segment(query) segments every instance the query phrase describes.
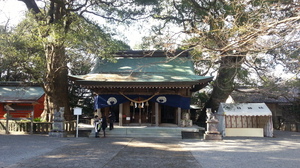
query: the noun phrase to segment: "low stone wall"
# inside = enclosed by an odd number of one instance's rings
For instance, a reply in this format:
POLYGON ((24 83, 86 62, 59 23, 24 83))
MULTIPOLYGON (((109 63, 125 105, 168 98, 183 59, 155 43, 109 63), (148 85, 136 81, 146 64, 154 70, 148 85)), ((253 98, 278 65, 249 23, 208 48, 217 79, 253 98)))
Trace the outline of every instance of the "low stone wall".
MULTIPOLYGON (((8 124, 8 128, 9 132, 28 133, 30 133, 31 132, 31 122, 29 121, 23 121, 13 120, 9 120, 8 124)), ((32 131, 35 134, 47 134, 51 131, 53 126, 52 122, 33 122, 33 129, 32 131)), ((66 132, 72 132, 76 131, 76 121, 68 121, 64 122, 65 126, 64 127, 66 132)), ((6 120, 0 120, 0 131, 5 132, 6 130, 6 120)))

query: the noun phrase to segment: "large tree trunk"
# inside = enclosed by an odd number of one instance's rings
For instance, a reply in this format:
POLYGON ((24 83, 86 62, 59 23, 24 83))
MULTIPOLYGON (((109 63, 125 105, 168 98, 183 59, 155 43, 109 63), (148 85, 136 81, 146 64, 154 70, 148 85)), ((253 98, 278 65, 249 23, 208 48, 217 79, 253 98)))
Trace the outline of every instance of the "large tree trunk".
POLYGON ((220 64, 220 65, 216 79, 213 83, 213 90, 210 98, 206 104, 204 109, 203 110, 200 114, 199 118, 200 126, 205 127, 206 127, 205 120, 206 122, 206 108, 211 108, 213 112, 217 111, 220 103, 225 102, 228 97, 232 92, 234 88, 234 80, 238 71, 239 71, 244 60, 244 57, 238 56, 225 56, 227 57, 222 57, 220 64))
POLYGON ((44 104, 44 110, 42 115, 42 119, 46 120, 51 122, 53 117, 54 112, 59 110, 59 107, 65 107, 65 120, 71 120, 72 118, 69 104, 68 91, 68 81, 67 77, 68 73, 66 56, 65 54, 65 50, 63 46, 56 46, 52 44, 45 44, 45 50, 47 65, 47 72, 44 83, 44 89, 46 94, 44 104))
POLYGON ((51 121, 53 115, 55 111, 59 110, 59 107, 64 107, 65 111, 65 119, 68 120, 72 119, 70 110, 68 94, 68 80, 67 57, 65 54, 65 45, 64 47, 65 36, 67 33, 72 20, 68 20, 69 11, 65 8, 66 2, 62 1, 51 1, 48 11, 44 14, 48 16, 42 16, 40 11, 35 1, 33 0, 19 0, 24 2, 29 10, 35 15, 35 18, 39 26, 39 35, 43 40, 46 58, 47 70, 44 81, 44 89, 46 94, 44 106, 43 118, 51 121))
POLYGON ((232 92, 234 88, 234 80, 238 71, 240 70, 241 66, 242 62, 243 64, 244 57, 238 56, 225 56, 227 57, 222 57, 219 70, 218 69, 218 74, 213 84, 213 90, 210 99, 206 105, 208 108, 212 108, 212 112, 214 112, 218 109, 219 105, 221 102, 225 102, 228 97, 232 92))
POLYGON ((50 114, 53 114, 54 112, 59 110, 59 107, 64 107, 65 109, 65 116, 66 120, 72 120, 71 115, 69 103, 68 92, 68 83, 67 78, 68 74, 67 63, 67 58, 65 54, 65 50, 63 46, 56 46, 52 44, 47 44, 45 47, 46 52, 47 66, 47 72, 44 87, 45 91, 47 95, 47 106, 45 106, 45 112, 50 111, 50 114))

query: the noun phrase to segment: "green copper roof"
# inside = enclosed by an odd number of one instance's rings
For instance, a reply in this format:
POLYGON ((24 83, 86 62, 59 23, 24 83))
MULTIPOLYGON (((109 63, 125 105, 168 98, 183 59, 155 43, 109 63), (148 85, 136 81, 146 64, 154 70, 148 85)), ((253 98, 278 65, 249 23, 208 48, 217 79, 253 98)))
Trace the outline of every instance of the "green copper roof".
POLYGON ((117 82, 197 82, 201 81, 205 82, 209 81, 213 78, 211 76, 207 77, 197 75, 194 73, 193 62, 188 56, 180 57, 152 56, 144 56, 146 57, 138 56, 128 56, 124 57, 117 57, 116 62, 110 62, 103 60, 98 60, 98 61, 93 69, 89 74, 85 75, 77 76, 72 76, 80 80, 90 81, 94 81, 117 82))
POLYGON ((44 95, 44 91, 42 87, 34 86, 0 86, 0 102, 34 102, 36 101, 44 95))
POLYGON ((134 72, 141 73, 163 73, 179 75, 194 75, 193 68, 192 70, 193 65, 191 61, 187 58, 179 58, 171 60, 169 57, 169 59, 165 57, 140 57, 134 58, 131 57, 127 58, 118 58, 116 63, 112 63, 105 61, 99 61, 94 68, 91 73, 91 74, 98 73, 130 73, 134 72))

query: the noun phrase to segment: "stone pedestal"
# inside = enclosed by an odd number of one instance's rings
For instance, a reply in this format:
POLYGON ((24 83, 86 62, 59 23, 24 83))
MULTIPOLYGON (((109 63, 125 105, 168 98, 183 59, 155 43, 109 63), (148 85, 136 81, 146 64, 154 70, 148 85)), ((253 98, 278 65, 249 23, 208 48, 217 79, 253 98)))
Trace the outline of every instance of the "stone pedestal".
POLYGON ((207 130, 204 135, 204 140, 222 140, 222 136, 221 135, 219 131, 218 133, 217 126, 217 125, 219 121, 214 117, 216 116, 211 116, 213 117, 208 118, 207 122, 206 120, 207 126, 207 130))
POLYGON ((65 122, 64 115, 64 107, 60 107, 60 110, 59 111, 54 113, 53 124, 52 131, 49 132, 49 136, 52 137, 67 137, 67 133, 65 132, 64 125, 64 120, 65 122))
POLYGON ((49 135, 48 133, 49 137, 55 137, 62 138, 67 137, 67 133, 65 132, 57 132, 51 131, 50 133, 49 131, 49 135))
POLYGON ((219 134, 206 134, 205 132, 204 136, 204 140, 222 140, 222 136, 219 134))

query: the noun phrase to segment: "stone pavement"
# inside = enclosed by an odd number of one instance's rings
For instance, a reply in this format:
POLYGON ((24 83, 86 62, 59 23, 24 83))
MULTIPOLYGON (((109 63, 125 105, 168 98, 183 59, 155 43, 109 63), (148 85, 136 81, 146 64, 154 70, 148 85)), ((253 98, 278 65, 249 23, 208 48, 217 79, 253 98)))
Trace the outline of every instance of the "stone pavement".
POLYGON ((233 137, 225 137, 223 141, 208 141, 196 142, 196 144, 194 140, 187 140, 180 144, 186 151, 190 151, 192 154, 204 168, 278 168, 276 167, 293 168, 300 167, 300 133, 298 132, 279 131, 275 130, 273 139, 269 137, 259 138, 233 137))
POLYGON ((177 144, 182 140, 173 138, 115 138, 111 137, 101 138, 55 138, 43 136, 31 135, 0 135, 0 143, 7 145, 0 147, 0 167, 19 168, 55 168, 66 168, 70 167, 81 168, 103 168, 110 167, 117 168, 132 167, 136 168, 159 167, 201 167, 197 161, 189 151, 185 151, 177 144))
POLYGON ((53 168, 77 167, 82 168, 86 167, 91 168, 106 168, 110 167, 117 168, 145 168, 149 167, 166 168, 188 168, 192 167, 205 168, 232 168, 236 167, 251 168, 285 167, 286 168, 299 167, 300 163, 300 132, 290 132, 274 131, 275 138, 265 138, 225 137, 223 141, 205 141, 197 139, 163 138, 138 137, 126 138, 119 137, 91 138, 84 137, 76 138, 56 138, 40 135, 0 135, 0 168, 32 168, 36 167, 53 168))

